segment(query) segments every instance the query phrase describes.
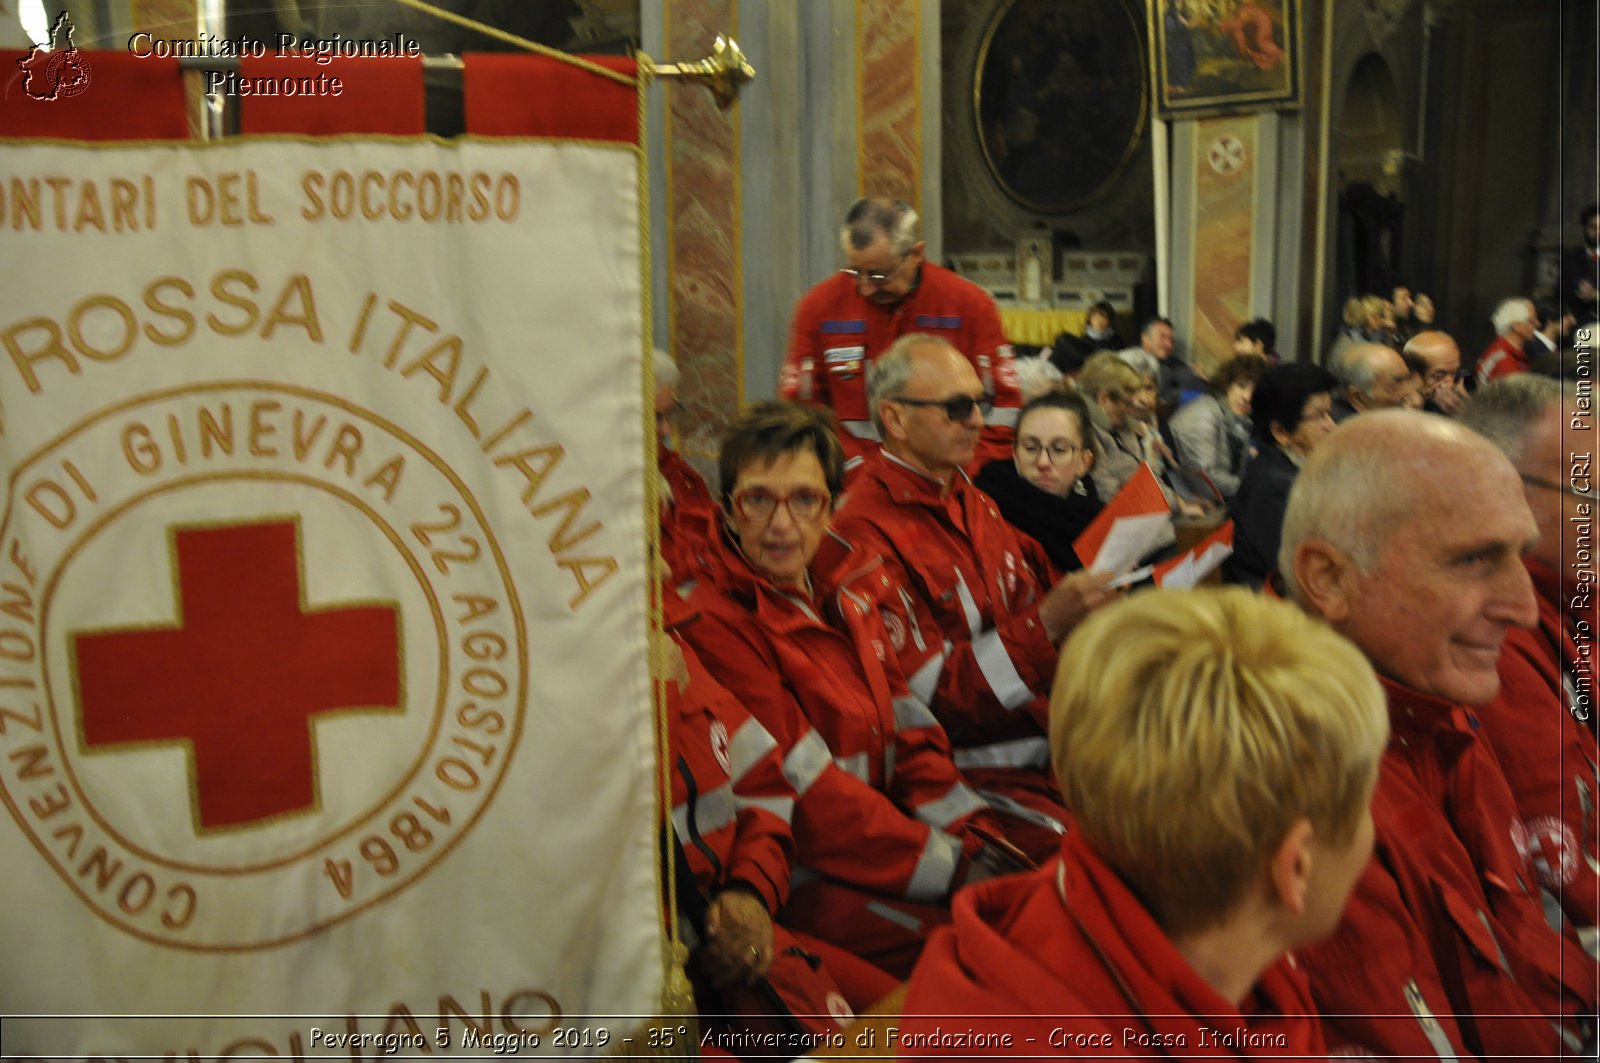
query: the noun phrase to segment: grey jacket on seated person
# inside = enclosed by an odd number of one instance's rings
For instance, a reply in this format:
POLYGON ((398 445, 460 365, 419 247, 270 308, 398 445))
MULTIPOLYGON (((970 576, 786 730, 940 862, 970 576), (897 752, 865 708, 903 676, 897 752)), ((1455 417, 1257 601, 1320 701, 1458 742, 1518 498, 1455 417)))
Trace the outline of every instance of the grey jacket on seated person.
POLYGON ((1249 463, 1251 426, 1249 420, 1232 413, 1221 396, 1210 394, 1200 397, 1181 407, 1169 422, 1169 428, 1177 448, 1177 458, 1184 467, 1198 470, 1206 474, 1223 496, 1230 498, 1237 493, 1246 467, 1249 463))

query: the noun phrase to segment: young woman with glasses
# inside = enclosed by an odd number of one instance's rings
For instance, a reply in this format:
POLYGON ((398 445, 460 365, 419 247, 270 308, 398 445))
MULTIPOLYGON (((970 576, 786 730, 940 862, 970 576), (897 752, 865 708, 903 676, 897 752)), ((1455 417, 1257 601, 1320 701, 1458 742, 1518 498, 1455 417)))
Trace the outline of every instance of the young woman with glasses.
POLYGON ((1083 565, 1071 546, 1103 506, 1089 472, 1096 459, 1089 409, 1081 397, 1063 392, 1051 392, 1030 401, 1020 413, 1012 458, 987 463, 973 482, 994 499, 1008 523, 1041 543, 1053 564, 1063 571, 1076 571, 1083 565))

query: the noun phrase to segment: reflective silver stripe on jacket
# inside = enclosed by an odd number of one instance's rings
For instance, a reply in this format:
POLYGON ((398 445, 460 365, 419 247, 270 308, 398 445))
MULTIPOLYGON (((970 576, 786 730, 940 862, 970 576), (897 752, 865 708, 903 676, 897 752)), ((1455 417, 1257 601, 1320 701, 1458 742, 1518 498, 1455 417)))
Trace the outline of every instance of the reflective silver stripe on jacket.
POLYGON ((953 647, 952 643, 946 641, 940 654, 931 658, 912 675, 908 677, 908 686, 913 694, 926 704, 931 703, 937 690, 939 680, 946 660, 953 647))
POLYGON ((1405 997, 1425 1036, 1434 1049, 1439 1059, 1449 1061, 1457 1061, 1457 1051, 1450 1043, 1447 1033, 1432 1012, 1414 980, 1408 980, 1404 988, 1405 997))
POLYGON ((873 900, 866 903, 865 908, 870 912, 887 921, 914 933, 921 934, 924 929, 923 921, 908 913, 891 907, 881 901, 873 900))
POLYGON ((905 612, 906 622, 910 629, 913 641, 919 652, 926 650, 926 643, 923 637, 912 600, 904 587, 897 588, 905 612))
POLYGON ((902 731, 922 729, 939 726, 938 721, 924 701, 919 698, 901 695, 893 699, 894 715, 897 729, 902 731))
POLYGON ((957 766, 963 769, 984 768, 1048 768, 1050 761, 1050 752, 1047 739, 1042 736, 1009 740, 982 746, 957 749, 953 752, 953 759, 957 766))
POLYGON ((783 762, 783 771, 797 797, 803 797, 832 761, 831 753, 819 735, 813 730, 808 729, 805 734, 786 755, 783 762))
POLYGON ((948 825, 987 806, 983 800, 967 785, 957 782, 942 796, 917 805, 914 809, 917 818, 930 825, 942 829, 947 829, 948 825))
POLYGON ((975 659, 993 694, 1003 707, 1013 711, 1026 705, 1033 700, 1034 694, 1022 679, 1015 666, 998 631, 992 630, 974 639, 972 643, 975 659))
POLYGON ((976 638, 982 629, 982 618, 974 597, 966 583, 963 575, 957 570, 956 575, 957 580, 956 591, 959 597, 970 634, 976 638))
POLYGON ((820 619, 810 602, 798 595, 782 594, 785 599, 798 609, 813 623, 821 623, 820 619))
POLYGON ((840 425, 853 437, 860 439, 877 441, 881 438, 876 428, 870 420, 843 420, 840 425))
POLYGON ((759 760, 777 747, 776 739, 753 717, 742 723, 729 741, 728 753, 730 762, 730 777, 736 780, 743 777, 759 760))
POLYGON ((915 900, 937 900, 949 892, 950 884, 959 862, 960 844, 956 839, 938 830, 930 830, 921 855, 906 889, 906 897, 915 900))
MULTIPOLYGON (((864 597, 851 591, 846 587, 841 587, 839 594, 841 599, 854 605, 858 611, 864 613, 871 607, 871 603, 864 597)), ((846 612, 841 603, 840 608, 841 613, 846 612)))
POLYGON ((1019 408, 1005 407, 996 407, 991 409, 989 413, 985 415, 985 424, 1002 427, 1015 427, 1020 412, 1019 408))
MULTIPOLYGON (((702 836, 707 836, 733 823, 738 815, 731 782, 725 782, 716 788, 699 794, 696 803, 696 831, 702 836)), ((680 804, 673 808, 673 819, 680 838, 689 839, 694 836, 689 825, 687 804, 680 804)), ((784 813, 783 818, 787 821, 790 817, 784 813)))
POLYGON ((869 781, 868 766, 868 755, 864 752, 846 756, 834 756, 833 761, 840 769, 864 782, 869 781))
POLYGON ((1505 974, 1515 980, 1504 953, 1498 942, 1488 918, 1481 908, 1476 913, 1485 930, 1496 950, 1496 960, 1499 966, 1505 974))
POLYGON ((1057 834, 1066 834, 1066 825, 1054 817, 1022 804, 1004 795, 985 790, 977 791, 993 809, 1019 819, 1039 825, 1057 834))
POLYGON ((742 796, 735 794, 735 804, 740 808, 757 808, 765 810, 787 823, 792 823, 794 801, 790 798, 742 796))

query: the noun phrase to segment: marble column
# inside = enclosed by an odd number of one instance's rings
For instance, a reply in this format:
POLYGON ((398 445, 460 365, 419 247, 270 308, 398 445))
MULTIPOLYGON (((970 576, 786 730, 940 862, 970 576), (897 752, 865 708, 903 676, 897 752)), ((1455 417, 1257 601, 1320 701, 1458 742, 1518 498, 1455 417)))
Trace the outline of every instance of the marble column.
POLYGON ((921 9, 918 0, 856 0, 856 26, 858 142, 857 153, 858 190, 862 194, 881 194, 903 199, 923 213, 921 170, 921 9))
MULTIPOLYGON (((665 85, 665 105, 667 306, 654 308, 668 320, 668 345, 683 373, 678 399, 683 411, 677 448, 703 471, 714 467, 720 435, 742 401, 743 345, 740 311, 742 296, 740 249, 742 194, 739 172, 738 103, 728 110, 720 110, 709 92, 697 85, 665 85)), ((735 0, 667 0, 664 13, 663 58, 671 60, 709 56, 716 35, 737 33, 735 0)))
POLYGON ((1194 223, 1190 243, 1193 256, 1194 291, 1190 332, 1193 361, 1207 371, 1232 355, 1232 337, 1238 325, 1252 316, 1251 272, 1253 241, 1255 178, 1259 156, 1255 115, 1202 119, 1195 124, 1196 146, 1193 175, 1195 202, 1194 223))
MULTIPOLYGON (((130 25, 149 32, 153 38, 195 40, 199 31, 198 0, 130 0, 130 25)), ((190 136, 196 138, 202 137, 203 127, 202 109, 204 104, 202 75, 197 71, 184 73, 186 106, 190 136)))

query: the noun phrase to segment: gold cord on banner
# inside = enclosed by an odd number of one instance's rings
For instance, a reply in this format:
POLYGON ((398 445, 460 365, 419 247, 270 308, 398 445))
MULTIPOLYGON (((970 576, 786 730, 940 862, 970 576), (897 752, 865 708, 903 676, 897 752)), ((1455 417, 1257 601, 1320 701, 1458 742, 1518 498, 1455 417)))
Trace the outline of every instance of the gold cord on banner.
MULTIPOLYGON (((660 555, 660 510, 662 485, 658 460, 658 422, 654 413, 655 390, 648 153, 642 137, 647 125, 648 89, 655 68, 646 55, 636 53, 638 72, 636 89, 639 141, 635 146, 641 281, 641 348, 646 482, 644 486, 648 576, 649 669, 657 730, 657 823, 668 824, 672 805, 671 775, 668 769, 670 736, 665 683, 675 681, 677 669, 669 663, 669 638, 664 629, 662 595, 676 592, 662 576, 664 566, 660 555)), ((666 937, 663 950, 662 1019, 652 1023, 645 1039, 645 1054, 696 1056, 698 1037, 696 1018, 699 1010, 686 972, 689 950, 682 938, 676 889, 665 886, 676 881, 676 847, 663 844, 663 859, 656 862, 657 869, 665 869, 666 882, 657 882, 657 895, 667 898, 666 937)))
POLYGON ((634 83, 634 78, 577 56, 527 39, 476 20, 465 17, 422 0, 393 0, 396 2, 503 42, 571 65, 622 84, 630 85, 634 83))
MULTIPOLYGON (((639 82, 644 85, 652 78, 680 78, 705 84, 722 109, 726 110, 737 98, 744 85, 755 77, 755 71, 734 39, 720 34, 715 38, 711 55, 704 59, 659 65, 643 52, 635 52, 639 82)), ((550 47, 487 24, 438 7, 426 0, 393 0, 398 3, 522 49, 549 57, 622 84, 632 84, 635 79, 568 52, 550 47)))
MULTIPOLYGON (((755 72, 733 40, 718 35, 710 58, 686 63, 658 66, 643 52, 635 52, 637 74, 632 78, 584 59, 439 8, 423 0, 395 1, 512 45, 636 88, 639 140, 635 146, 637 165, 638 235, 640 251, 643 438, 646 481, 644 486, 648 603, 648 662, 657 741, 657 823, 669 823, 672 804, 671 779, 668 769, 669 725, 665 684, 683 679, 671 662, 673 645, 665 631, 661 595, 674 592, 663 578, 660 548, 660 475, 657 457, 657 424, 654 414, 655 390, 650 239, 648 153, 642 137, 647 125, 647 88, 656 77, 681 77, 706 83, 722 108, 728 108, 755 72)), ((697 1055, 697 1007, 686 971, 689 950, 681 934, 676 890, 658 881, 658 895, 667 897, 661 1015, 646 1025, 649 1035, 619 1055, 697 1055)), ((664 859, 656 862, 659 874, 664 869, 668 882, 676 882, 676 853, 665 845, 664 859)))

